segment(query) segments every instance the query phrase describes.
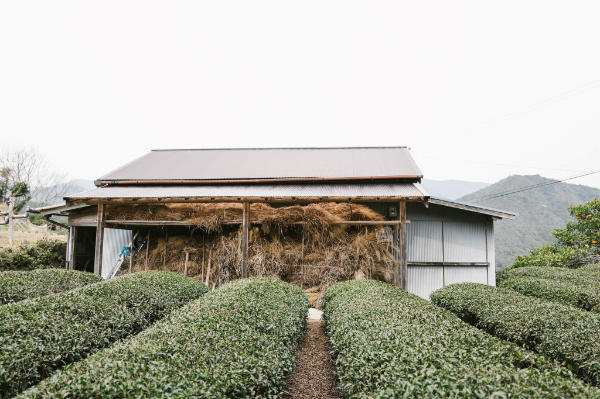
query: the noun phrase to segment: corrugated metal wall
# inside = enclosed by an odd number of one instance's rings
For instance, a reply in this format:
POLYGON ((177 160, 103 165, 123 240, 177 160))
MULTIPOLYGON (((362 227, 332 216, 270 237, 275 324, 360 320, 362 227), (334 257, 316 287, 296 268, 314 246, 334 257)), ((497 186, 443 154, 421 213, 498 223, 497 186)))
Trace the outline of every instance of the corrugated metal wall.
POLYGON ((442 262, 444 257, 444 249, 442 239, 442 221, 431 221, 411 220, 407 227, 407 260, 410 262, 442 262))
POLYGON ((461 282, 474 282, 495 285, 495 271, 493 233, 493 222, 489 217, 455 209, 432 205, 427 209, 415 203, 407 212, 407 217, 410 222, 407 227, 407 258, 408 262, 407 291, 428 299, 432 292, 449 284, 461 282), (431 263, 441 263, 438 265, 431 265, 431 263))
POLYGON ((118 259, 123 247, 129 246, 132 235, 132 230, 105 228, 104 231, 103 252, 102 259, 102 277, 105 279, 110 278, 115 267, 116 267, 118 259))

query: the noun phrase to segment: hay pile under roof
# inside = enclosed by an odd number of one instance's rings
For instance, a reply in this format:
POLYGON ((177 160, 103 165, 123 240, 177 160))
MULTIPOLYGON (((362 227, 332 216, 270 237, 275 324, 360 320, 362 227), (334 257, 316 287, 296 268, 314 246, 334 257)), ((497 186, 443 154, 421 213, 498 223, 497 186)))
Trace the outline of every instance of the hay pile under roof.
MULTIPOLYGON (((305 287, 325 287, 336 282, 354 278, 373 278, 393 282, 393 271, 396 265, 392 254, 391 231, 382 227, 370 227, 334 224, 343 221, 385 220, 383 216, 363 205, 344 203, 324 203, 278 207, 258 203, 251 204, 250 215, 251 225, 249 231, 249 276, 275 276, 305 287)), ((167 204, 159 206, 141 205, 131 207, 111 205, 107 210, 108 218, 126 220, 181 220, 192 221, 198 227, 189 233, 164 237, 165 233, 152 232, 147 263, 149 269, 166 269, 184 272, 186 253, 188 254, 187 273, 217 286, 241 276, 241 230, 239 224, 227 224, 240 221, 242 217, 242 204, 167 204)), ((146 251, 139 251, 134 258, 134 270, 146 269, 146 251)))

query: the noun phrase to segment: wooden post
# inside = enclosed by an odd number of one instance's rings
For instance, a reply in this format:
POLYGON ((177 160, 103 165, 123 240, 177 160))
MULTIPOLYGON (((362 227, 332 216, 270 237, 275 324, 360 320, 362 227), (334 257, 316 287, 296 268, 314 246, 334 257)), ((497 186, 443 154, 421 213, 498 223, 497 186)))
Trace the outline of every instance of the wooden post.
POLYGON ((131 273, 132 273, 133 260, 133 242, 135 237, 133 234, 133 230, 132 232, 132 236, 129 247, 129 267, 128 272, 131 273))
POLYGON ((76 226, 72 226, 69 230, 70 231, 69 235, 70 247, 70 256, 68 262, 68 267, 70 270, 74 270, 76 258, 76 251, 77 233, 78 229, 76 226))
POLYGON ((146 245, 145 262, 145 270, 148 270, 148 261, 149 255, 150 237, 150 230, 148 230, 147 235, 146 245))
POLYGON ((188 262, 189 258, 189 253, 187 252, 186 251, 185 256, 184 271, 184 275, 187 275, 188 262))
POLYGON ((398 250, 399 272, 399 278, 400 276, 399 284, 402 289, 406 290, 407 282, 407 236, 406 213, 406 201, 400 201, 399 204, 399 213, 398 211, 400 221, 398 239, 398 250))
POLYGON ((205 280, 205 284, 208 288, 209 286, 209 282, 211 267, 211 252, 209 249, 208 261, 207 270, 205 280))
POLYGON ((15 197, 11 195, 9 203, 8 214, 8 232, 9 246, 13 246, 14 242, 13 225, 14 221, 13 214, 14 206, 16 199, 15 197))
POLYGON ((242 235, 242 278, 248 277, 248 230, 249 220, 250 206, 249 202, 244 202, 243 207, 242 235))
POLYGON ((97 219, 95 248, 94 267, 94 274, 102 276, 102 261, 103 249, 104 227, 104 223, 105 217, 104 206, 103 202, 98 204, 97 219))

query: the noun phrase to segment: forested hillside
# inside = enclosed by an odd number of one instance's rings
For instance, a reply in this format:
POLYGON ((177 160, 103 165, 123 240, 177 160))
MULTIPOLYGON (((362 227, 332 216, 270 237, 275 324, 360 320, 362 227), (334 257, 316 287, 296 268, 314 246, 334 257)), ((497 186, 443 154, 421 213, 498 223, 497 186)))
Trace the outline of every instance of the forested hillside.
POLYGON ((461 201, 476 203, 505 210, 513 211, 519 214, 515 220, 505 220, 496 222, 495 232, 496 236, 496 266, 501 267, 511 264, 516 256, 526 254, 532 249, 554 241, 552 233, 556 228, 563 227, 569 216, 567 208, 571 205, 579 204, 600 197, 600 189, 575 184, 561 183, 546 185, 510 195, 489 199, 484 199, 498 193, 502 193, 531 185, 549 183, 555 181, 538 175, 513 175, 471 194, 461 197, 461 201))

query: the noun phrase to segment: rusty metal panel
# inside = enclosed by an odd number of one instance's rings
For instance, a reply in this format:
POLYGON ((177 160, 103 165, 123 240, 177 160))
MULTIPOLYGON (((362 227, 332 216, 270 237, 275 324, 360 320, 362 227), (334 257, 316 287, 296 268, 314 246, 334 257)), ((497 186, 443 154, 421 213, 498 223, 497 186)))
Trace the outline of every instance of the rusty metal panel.
POLYGON ((426 299, 429 299, 430 294, 434 291, 443 287, 443 273, 444 275, 443 267, 439 266, 413 266, 409 265, 407 269, 407 291, 426 299))
POLYGON ((442 221, 423 221, 415 220, 408 224, 407 229, 407 262, 443 262, 442 232, 442 221))
POLYGON ((119 257, 123 248, 129 246, 132 236, 132 230, 119 229, 105 228, 104 233, 103 251, 102 260, 102 277, 105 279, 110 278, 114 270, 121 263, 118 263, 119 257))
POLYGON ((447 285, 455 283, 472 282, 484 284, 488 284, 488 267, 484 266, 444 266, 444 285, 447 285))
POLYGON ((443 222, 444 240, 444 262, 487 262, 487 251, 486 234, 487 224, 484 222, 443 222))

